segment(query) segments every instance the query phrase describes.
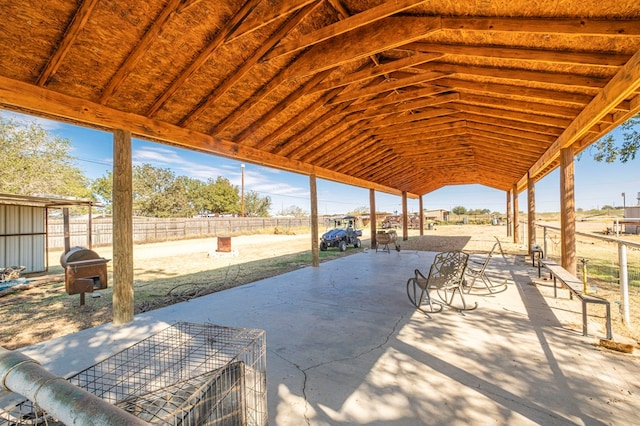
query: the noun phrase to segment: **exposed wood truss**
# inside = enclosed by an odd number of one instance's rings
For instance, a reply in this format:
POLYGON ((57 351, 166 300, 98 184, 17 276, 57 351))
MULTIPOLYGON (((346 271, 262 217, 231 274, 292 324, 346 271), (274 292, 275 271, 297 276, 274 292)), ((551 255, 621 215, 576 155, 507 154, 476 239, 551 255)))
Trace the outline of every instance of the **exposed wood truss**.
POLYGON ((506 191, 526 189, 529 176, 537 181, 559 165, 563 148, 578 153, 640 110, 640 7, 636 0, 563 2, 406 0, 271 0, 147 0, 81 1, 29 0, 1 3, 0 107, 100 128, 129 130, 134 136, 328 179, 414 197, 447 185, 477 183, 506 191))

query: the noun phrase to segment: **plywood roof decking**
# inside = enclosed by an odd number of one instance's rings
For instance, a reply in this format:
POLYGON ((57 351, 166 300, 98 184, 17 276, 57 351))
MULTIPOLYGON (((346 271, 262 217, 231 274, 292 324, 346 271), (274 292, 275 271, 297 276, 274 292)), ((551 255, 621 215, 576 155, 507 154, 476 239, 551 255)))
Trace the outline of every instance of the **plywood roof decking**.
POLYGON ((502 190, 526 189, 527 175, 539 179, 558 166, 559 150, 572 146, 577 153, 640 110, 640 4, 635 0, 602 1, 538 0, 419 1, 291 0, 125 0, 99 1, 22 0, 0 2, 0 107, 106 129, 124 128, 139 137, 393 193, 422 195, 446 185, 478 183, 502 190))

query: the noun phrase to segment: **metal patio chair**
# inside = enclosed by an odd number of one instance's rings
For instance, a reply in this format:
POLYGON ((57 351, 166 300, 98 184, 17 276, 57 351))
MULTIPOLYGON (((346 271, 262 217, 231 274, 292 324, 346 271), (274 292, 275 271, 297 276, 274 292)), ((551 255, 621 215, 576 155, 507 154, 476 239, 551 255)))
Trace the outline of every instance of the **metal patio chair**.
POLYGON ((494 254, 498 248, 502 251, 499 240, 494 245, 484 260, 480 261, 470 258, 465 272, 466 280, 464 284, 464 288, 467 294, 471 292, 480 283, 485 287, 480 289, 484 292, 485 290, 492 294, 501 292, 507 290, 507 280, 500 284, 494 284, 486 273, 486 269, 494 254))
POLYGON ((451 251, 437 254, 426 277, 418 268, 414 272, 414 276, 407 281, 407 294, 412 304, 419 310, 425 313, 433 313, 440 312, 446 306, 459 311, 477 309, 477 303, 468 307, 464 299, 463 285, 465 272, 469 255, 460 251, 451 251), (461 307, 452 305, 456 293, 458 293, 461 303, 461 307), (434 300, 434 293, 439 297, 434 300))

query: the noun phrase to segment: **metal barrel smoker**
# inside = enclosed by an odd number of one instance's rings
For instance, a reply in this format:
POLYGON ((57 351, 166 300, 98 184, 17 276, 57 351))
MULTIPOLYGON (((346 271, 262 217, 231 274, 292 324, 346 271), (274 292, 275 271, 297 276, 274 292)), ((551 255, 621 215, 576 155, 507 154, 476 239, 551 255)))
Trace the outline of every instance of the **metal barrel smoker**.
POLYGON ((73 247, 61 255, 60 261, 61 265, 65 270, 65 290, 69 295, 80 294, 80 305, 85 305, 85 293, 92 293, 93 291, 107 288, 107 264, 110 260, 101 257, 95 252, 89 249, 82 247, 73 247))

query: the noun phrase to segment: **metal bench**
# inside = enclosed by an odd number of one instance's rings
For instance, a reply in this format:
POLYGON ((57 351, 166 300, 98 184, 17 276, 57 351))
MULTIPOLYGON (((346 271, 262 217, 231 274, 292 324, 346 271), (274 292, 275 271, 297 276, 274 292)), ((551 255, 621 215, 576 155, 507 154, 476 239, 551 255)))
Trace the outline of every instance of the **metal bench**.
POLYGON ((611 315, 610 302, 603 298, 583 293, 584 286, 583 282, 554 261, 548 259, 538 258, 538 276, 541 277, 541 268, 544 267, 549 271, 554 283, 554 298, 557 298, 557 281, 559 280, 570 292, 570 297, 572 300, 574 295, 580 299, 582 304, 583 335, 587 337, 587 304, 589 303, 605 305, 606 311, 606 332, 608 341, 612 339, 611 315))

